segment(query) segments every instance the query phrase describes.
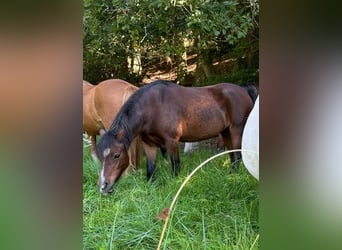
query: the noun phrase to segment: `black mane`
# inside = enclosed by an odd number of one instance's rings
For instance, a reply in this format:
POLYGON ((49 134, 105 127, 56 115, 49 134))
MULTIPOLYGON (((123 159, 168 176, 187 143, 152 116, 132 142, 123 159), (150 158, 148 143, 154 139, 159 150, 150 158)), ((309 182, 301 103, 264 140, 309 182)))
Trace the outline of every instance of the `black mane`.
POLYGON ((170 81, 158 80, 144 86, 139 89, 129 97, 129 98, 121 108, 119 112, 111 125, 109 130, 120 130, 123 125, 125 130, 125 128, 124 123, 127 122, 127 119, 130 114, 130 112, 133 108, 136 103, 138 102, 142 95, 148 91, 155 86, 163 84, 164 85, 169 85, 170 81))
POLYGON ((157 85, 163 85, 167 86, 173 82, 161 80, 158 80, 142 87, 132 94, 122 107, 116 116, 108 131, 104 134, 99 142, 96 147, 96 151, 99 157, 103 157, 98 153, 102 154, 103 150, 110 147, 113 143, 120 131, 123 130, 125 135, 122 140, 126 149, 128 149, 133 139, 132 131, 128 127, 128 119, 132 114, 132 110, 134 110, 134 105, 136 105, 144 94, 157 85))

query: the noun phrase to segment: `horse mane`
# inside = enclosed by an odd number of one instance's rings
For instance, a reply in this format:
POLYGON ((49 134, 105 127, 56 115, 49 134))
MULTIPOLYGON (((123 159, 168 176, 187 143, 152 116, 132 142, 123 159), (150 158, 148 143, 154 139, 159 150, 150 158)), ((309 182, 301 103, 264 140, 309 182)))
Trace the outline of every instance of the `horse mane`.
POLYGON ((245 88, 247 92, 251 98, 253 102, 253 104, 254 104, 256 100, 259 93, 259 88, 257 84, 256 84, 250 83, 252 84, 248 84, 241 87, 245 88))
POLYGON ((110 130, 119 130, 115 135, 123 128, 123 129, 127 129, 127 118, 129 117, 130 113, 134 106, 144 94, 145 93, 155 86, 163 84, 163 85, 167 85, 172 82, 168 81, 161 80, 157 80, 140 88, 136 91, 130 96, 128 98, 119 111, 112 124, 109 129, 110 130))
POLYGON ((110 147, 113 143, 117 135, 123 130, 124 132, 124 136, 122 141, 127 151, 133 139, 133 135, 132 131, 128 128, 128 119, 132 114, 131 112, 136 104, 139 103, 140 98, 150 89, 157 85, 161 85, 162 84, 167 86, 170 82, 168 81, 158 80, 151 83, 140 88, 130 96, 126 102, 125 102, 116 116, 107 133, 103 135, 101 139, 101 143, 98 144, 98 149, 100 153, 106 148, 110 147))

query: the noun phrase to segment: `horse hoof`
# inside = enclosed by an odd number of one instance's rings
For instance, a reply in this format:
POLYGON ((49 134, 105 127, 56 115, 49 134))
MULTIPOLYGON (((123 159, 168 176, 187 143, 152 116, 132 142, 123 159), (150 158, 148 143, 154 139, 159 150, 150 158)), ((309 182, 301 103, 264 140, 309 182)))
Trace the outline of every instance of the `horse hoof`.
POLYGON ((229 173, 232 174, 236 174, 237 173, 237 169, 235 168, 231 168, 229 173))

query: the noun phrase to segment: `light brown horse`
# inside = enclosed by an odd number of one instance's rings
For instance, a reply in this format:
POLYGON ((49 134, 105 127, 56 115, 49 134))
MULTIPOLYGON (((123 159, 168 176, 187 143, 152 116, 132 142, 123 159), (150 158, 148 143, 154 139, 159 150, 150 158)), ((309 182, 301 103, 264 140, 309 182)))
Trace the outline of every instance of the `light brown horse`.
POLYGON ((91 143, 90 148, 92 157, 96 160, 96 155, 94 155, 94 147, 96 144, 96 135, 99 134, 99 130, 98 126, 96 126, 97 123, 91 111, 93 106, 92 102, 93 100, 93 95, 94 91, 92 90, 95 86, 84 80, 83 81, 83 131, 87 133, 91 139, 91 143))
MULTIPOLYGON (((150 181, 155 169, 156 155, 156 147, 164 145, 170 155, 174 175, 178 174, 180 166, 178 141, 192 142, 206 139, 221 135, 225 146, 229 149, 241 149, 241 140, 243 129, 249 114, 253 106, 253 101, 248 92, 243 88, 234 84, 224 83, 206 87, 183 87, 168 81, 159 80, 141 88, 133 94, 120 110, 109 129, 102 137, 96 147, 96 152, 102 164, 102 170, 100 176, 100 193, 105 194, 110 193, 114 184, 128 166, 129 162, 127 151, 133 139, 139 135, 145 144, 151 148, 147 151, 144 147, 147 158, 147 177, 150 181)), ((233 170, 237 168, 237 162, 242 156, 238 153, 231 153, 230 156, 233 170)))
MULTIPOLYGON (((119 110, 126 101, 137 89, 139 88, 125 81, 118 79, 111 79, 100 82, 98 85, 93 85, 86 81, 83 81, 83 130, 90 136, 91 142, 91 153, 94 159, 96 157, 95 151, 96 141, 96 135, 108 130, 119 110)), ((139 148, 137 140, 134 140, 129 148, 128 153, 130 163, 136 169, 138 168, 140 159, 139 148)))

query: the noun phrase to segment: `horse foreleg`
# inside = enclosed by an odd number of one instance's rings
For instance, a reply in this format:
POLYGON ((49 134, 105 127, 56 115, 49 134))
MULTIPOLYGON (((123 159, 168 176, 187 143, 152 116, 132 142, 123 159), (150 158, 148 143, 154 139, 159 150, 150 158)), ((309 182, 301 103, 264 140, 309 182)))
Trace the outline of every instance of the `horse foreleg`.
POLYGON ((147 179, 149 182, 152 178, 155 170, 156 157, 157 153, 157 149, 156 147, 152 147, 144 143, 143 142, 143 146, 147 159, 147 179))
POLYGON ((140 161, 140 150, 139 146, 140 138, 136 137, 132 142, 128 150, 129 162, 130 167, 129 167, 125 170, 125 174, 127 175, 131 166, 132 166, 134 171, 137 171, 139 167, 140 161))
POLYGON ((173 172, 173 173, 176 177, 179 173, 180 169, 180 165, 179 152, 178 141, 171 140, 166 143, 167 152, 168 151, 170 155, 173 172))
POLYGON ((180 163, 179 156, 171 156, 171 161, 173 172, 174 175, 177 176, 178 176, 180 169, 180 163))
POLYGON ((89 135, 91 142, 90 149, 91 155, 94 161, 97 161, 98 159, 96 155, 95 149, 96 145, 96 135, 91 135, 90 137, 89 135))

